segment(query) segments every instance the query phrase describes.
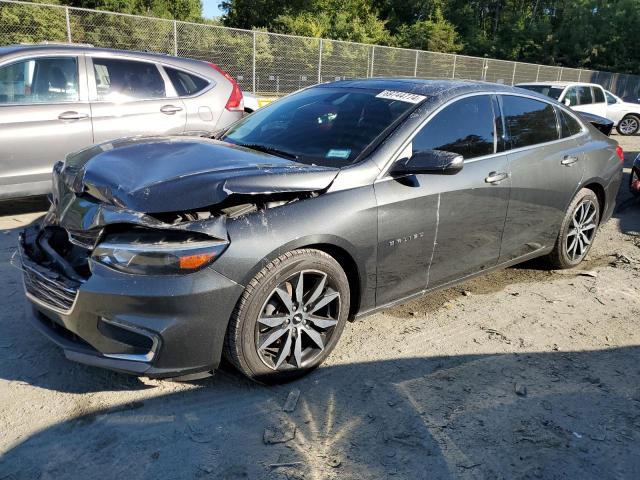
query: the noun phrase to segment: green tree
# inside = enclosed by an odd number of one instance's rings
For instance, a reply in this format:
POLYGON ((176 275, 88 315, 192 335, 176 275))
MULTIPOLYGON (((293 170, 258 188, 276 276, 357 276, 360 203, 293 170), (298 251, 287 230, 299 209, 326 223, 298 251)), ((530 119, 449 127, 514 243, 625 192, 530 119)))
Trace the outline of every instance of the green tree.
POLYGON ((458 52, 464 47, 459 40, 459 36, 453 25, 443 17, 442 12, 438 6, 430 18, 423 20, 418 20, 414 23, 409 25, 405 24, 400 27, 397 36, 397 41, 398 45, 405 47, 440 52, 458 52))

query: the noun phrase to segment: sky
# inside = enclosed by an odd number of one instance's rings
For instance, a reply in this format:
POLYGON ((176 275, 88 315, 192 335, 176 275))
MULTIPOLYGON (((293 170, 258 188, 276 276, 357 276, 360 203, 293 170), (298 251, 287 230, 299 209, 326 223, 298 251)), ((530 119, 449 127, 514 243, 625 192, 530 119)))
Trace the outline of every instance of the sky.
POLYGON ((223 13, 219 10, 218 6, 221 2, 221 0, 202 0, 203 10, 203 16, 206 18, 211 18, 220 16, 223 13))

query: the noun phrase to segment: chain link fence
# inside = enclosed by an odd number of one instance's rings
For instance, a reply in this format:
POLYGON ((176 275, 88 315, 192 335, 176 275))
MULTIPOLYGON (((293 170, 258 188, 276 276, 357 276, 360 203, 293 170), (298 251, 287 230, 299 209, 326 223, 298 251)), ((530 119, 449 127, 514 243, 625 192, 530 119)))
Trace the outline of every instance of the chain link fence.
POLYGON ((243 90, 262 95, 283 95, 313 84, 341 79, 390 76, 449 79, 483 80, 511 85, 531 81, 578 81, 598 83, 620 96, 635 99, 640 98, 640 76, 526 63, 331 40, 234 29, 219 26, 20 1, 0 0, 0 45, 43 42, 62 42, 85 43, 100 47, 135 50, 145 50, 200 59, 216 63, 236 78, 243 90))

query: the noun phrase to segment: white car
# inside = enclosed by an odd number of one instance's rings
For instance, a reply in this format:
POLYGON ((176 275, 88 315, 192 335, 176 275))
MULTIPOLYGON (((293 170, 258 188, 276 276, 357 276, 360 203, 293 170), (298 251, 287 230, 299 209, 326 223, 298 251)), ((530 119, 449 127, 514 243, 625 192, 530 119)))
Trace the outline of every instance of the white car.
POLYGON ((600 85, 591 83, 571 82, 533 82, 518 84, 515 86, 542 94, 555 99, 577 111, 585 112, 608 118, 607 113, 608 107, 605 95, 605 91, 600 85))
POLYGON ((640 129, 640 104, 626 102, 619 97, 608 91, 605 91, 607 103, 607 118, 614 122, 616 129, 620 135, 634 135, 638 133, 640 129))

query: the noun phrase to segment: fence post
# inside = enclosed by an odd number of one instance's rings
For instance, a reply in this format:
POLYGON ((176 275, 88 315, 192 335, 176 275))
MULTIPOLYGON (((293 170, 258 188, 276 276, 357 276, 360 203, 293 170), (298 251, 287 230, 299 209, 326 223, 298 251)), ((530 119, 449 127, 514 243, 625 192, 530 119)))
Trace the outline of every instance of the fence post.
POLYGON ((66 25, 67 41, 72 44, 72 37, 70 23, 69 6, 65 7, 65 15, 66 25))
POLYGON ((414 77, 417 77, 418 61, 419 52, 420 51, 416 50, 415 62, 414 69, 414 77))
POLYGON ((252 66, 252 93, 256 95, 256 32, 254 29, 253 34, 253 41, 252 66))
POLYGON ((486 74, 488 67, 488 62, 487 58, 484 58, 483 63, 481 75, 481 80, 484 81, 486 80, 486 74))
POLYGON ((558 76, 557 80, 559 81, 562 80, 563 68, 564 67, 561 67, 559 73, 558 71, 558 76))
POLYGON ((372 48, 370 72, 370 77, 373 77, 374 68, 375 50, 375 45, 373 45, 372 48))
POLYGON ((457 60, 457 55, 454 55, 453 67, 452 74, 452 79, 455 79, 456 66, 457 60))
POLYGON ((539 80, 540 66, 541 65, 538 65, 537 70, 536 79, 536 83, 539 80))
POLYGON ((514 62, 514 66, 513 70, 512 77, 511 85, 513 86, 515 83, 515 78, 516 72, 517 62, 514 62))
POLYGON ((579 69, 578 78, 578 82, 580 82, 581 81, 582 69, 579 69))
POLYGON ((174 18, 173 22, 173 26, 174 46, 174 56, 177 56, 178 54, 178 49, 177 30, 177 22, 174 18))
POLYGON ((319 46, 319 50, 318 71, 318 83, 322 83, 322 58, 323 44, 323 40, 324 39, 320 38, 319 46))

